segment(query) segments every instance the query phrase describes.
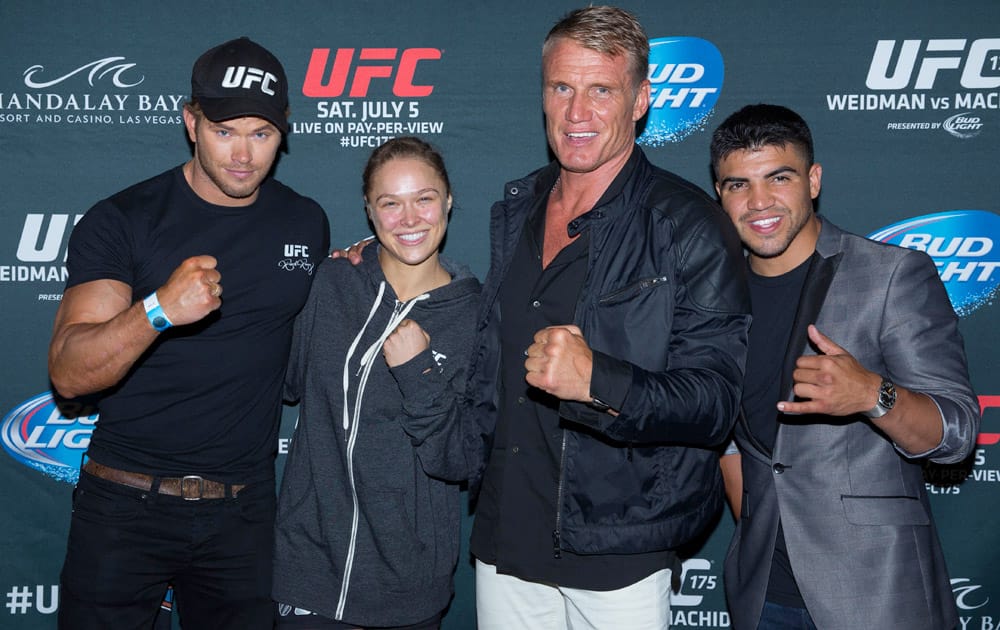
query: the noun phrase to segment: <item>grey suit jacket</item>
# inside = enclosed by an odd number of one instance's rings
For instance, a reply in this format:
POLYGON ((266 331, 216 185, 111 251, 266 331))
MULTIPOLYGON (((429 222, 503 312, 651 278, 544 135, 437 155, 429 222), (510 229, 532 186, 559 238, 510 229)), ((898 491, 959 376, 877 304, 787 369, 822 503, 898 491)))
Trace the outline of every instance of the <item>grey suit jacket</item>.
POLYGON ((806 606, 819 629, 942 630, 957 624, 957 612, 922 476, 921 459, 947 464, 962 461, 974 447, 980 419, 977 400, 969 383, 965 355, 956 317, 931 259, 923 253, 879 243, 843 231, 824 219, 798 308, 783 370, 782 390, 792 399, 792 371, 798 355, 813 354, 805 330, 811 322, 868 368, 911 390, 929 395, 941 409, 944 425, 943 442, 927 453, 904 453, 862 416, 783 416, 772 453, 768 453, 743 422, 737 426, 736 441, 742 455, 743 487, 742 513, 725 561, 726 592, 735 630, 756 629, 763 605, 779 518, 783 526, 790 561, 806 606))

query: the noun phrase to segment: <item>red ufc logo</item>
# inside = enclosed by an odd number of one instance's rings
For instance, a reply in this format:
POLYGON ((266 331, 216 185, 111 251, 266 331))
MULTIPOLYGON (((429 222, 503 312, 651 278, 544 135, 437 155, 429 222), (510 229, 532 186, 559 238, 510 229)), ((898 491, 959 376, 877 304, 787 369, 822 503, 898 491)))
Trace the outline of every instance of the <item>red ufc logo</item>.
POLYGON ((303 95, 310 97, 333 98, 342 96, 350 80, 349 97, 366 97, 373 79, 388 79, 393 77, 393 94, 398 97, 422 97, 430 95, 434 88, 430 85, 414 85, 414 79, 418 62, 425 60, 436 60, 441 58, 441 50, 433 48, 412 48, 403 50, 397 63, 385 63, 396 61, 398 48, 361 48, 358 57, 359 63, 355 64, 355 48, 342 48, 337 50, 328 79, 323 82, 330 55, 330 48, 315 48, 312 53, 303 87, 303 95))
MULTIPOLYGON (((982 395, 984 396, 978 396, 981 416, 984 416, 986 409, 1000 407, 1000 396, 982 395)), ((978 445, 993 445, 1000 442, 1000 434, 996 433, 988 433, 981 430, 977 442, 978 445)))

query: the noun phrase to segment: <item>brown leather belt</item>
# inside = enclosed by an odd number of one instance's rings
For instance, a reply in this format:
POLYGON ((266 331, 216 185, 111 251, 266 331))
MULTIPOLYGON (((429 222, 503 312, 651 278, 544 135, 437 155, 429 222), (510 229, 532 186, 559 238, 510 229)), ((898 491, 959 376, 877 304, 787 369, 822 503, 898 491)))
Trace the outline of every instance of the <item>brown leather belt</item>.
POLYGON ((146 474, 115 469, 99 463, 91 459, 84 464, 82 470, 94 476, 134 488, 148 491, 152 489, 155 481, 159 479, 158 492, 162 494, 181 497, 186 500, 217 499, 234 497, 247 485, 243 484, 228 484, 203 478, 197 475, 186 475, 182 477, 157 477, 146 474))

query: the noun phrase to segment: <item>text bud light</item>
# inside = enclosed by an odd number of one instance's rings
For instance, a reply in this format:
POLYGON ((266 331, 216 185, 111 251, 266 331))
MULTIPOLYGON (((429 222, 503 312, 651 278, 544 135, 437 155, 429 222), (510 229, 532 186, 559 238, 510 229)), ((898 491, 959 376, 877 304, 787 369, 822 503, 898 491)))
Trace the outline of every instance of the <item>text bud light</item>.
POLYGON ((74 408, 60 408, 50 392, 44 392, 19 404, 4 417, 0 426, 4 448, 16 460, 61 481, 75 484, 83 454, 89 445, 91 433, 98 418, 96 410, 91 407, 70 402, 65 404, 74 408))
POLYGON ((964 317, 981 307, 992 303, 1000 288, 1000 217, 996 213, 980 210, 955 210, 916 217, 890 225, 869 235, 870 239, 925 252, 932 257, 957 315, 964 317))
POLYGON ((721 53, 711 42, 695 37, 668 37, 650 40, 649 75, 651 94, 649 111, 644 131, 637 141, 644 146, 660 146, 669 142, 679 142, 695 131, 703 129, 712 112, 721 92, 724 73, 724 66, 721 53))

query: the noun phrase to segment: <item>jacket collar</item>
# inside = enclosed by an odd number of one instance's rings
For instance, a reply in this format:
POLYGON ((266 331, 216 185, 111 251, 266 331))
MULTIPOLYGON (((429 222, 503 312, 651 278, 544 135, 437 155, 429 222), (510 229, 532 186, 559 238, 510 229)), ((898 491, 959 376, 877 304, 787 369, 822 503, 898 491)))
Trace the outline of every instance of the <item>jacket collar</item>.
MULTIPOLYGON (((519 196, 530 189, 533 199, 549 193, 558 179, 560 172, 560 167, 558 161, 552 161, 547 165, 530 174, 523 178, 509 182, 505 187, 505 194, 507 198, 519 196)), ((647 168, 649 163, 643 151, 638 145, 634 145, 633 150, 625 164, 594 206, 596 208, 609 203, 621 195, 640 168, 647 168)))
POLYGON ((637 171, 641 165, 648 165, 648 162, 641 148, 637 145, 633 145, 633 150, 625 164, 605 191, 595 205, 594 208, 599 208, 609 203, 623 195, 628 185, 634 178, 637 171))
POLYGON ((842 252, 843 248, 842 242, 845 232, 822 216, 818 216, 821 225, 821 229, 816 247, 816 251, 821 256, 825 258, 830 258, 842 252))
POLYGON ((573 237, 582 232, 594 221, 598 221, 622 211, 630 205, 630 200, 625 197, 637 188, 633 182, 644 173, 648 166, 648 162, 640 148, 635 144, 629 158, 598 200, 591 210, 571 221, 567 227, 568 235, 573 237))

